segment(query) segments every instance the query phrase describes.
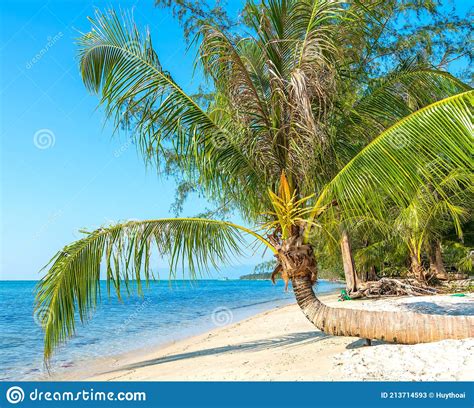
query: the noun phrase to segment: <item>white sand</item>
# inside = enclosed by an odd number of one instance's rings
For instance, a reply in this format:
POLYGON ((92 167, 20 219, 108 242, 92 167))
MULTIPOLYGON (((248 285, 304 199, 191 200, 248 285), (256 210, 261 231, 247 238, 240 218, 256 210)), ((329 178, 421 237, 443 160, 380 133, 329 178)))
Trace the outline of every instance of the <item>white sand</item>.
MULTIPOLYGON (((263 313, 241 322, 159 348, 130 353, 114 358, 106 358, 83 367, 74 367, 54 376, 53 380, 185 380, 222 380, 226 381, 239 380, 324 380, 348 381, 359 380, 474 380, 474 339, 445 341, 411 346, 378 343, 370 347, 364 346, 365 342, 358 338, 328 336, 316 329, 304 316, 295 304, 263 313)), ((432 313, 471 314, 474 323, 474 296, 465 297, 437 296, 360 301, 336 302, 334 296, 326 301, 334 306, 363 308, 381 310, 406 310, 432 313)))
MULTIPOLYGON (((463 340, 447 340, 433 343, 413 345, 412 346, 376 343, 376 346, 349 350, 337 355, 334 359, 336 366, 334 376, 347 376, 354 380, 421 381, 444 381, 461 380, 472 381, 474 377, 474 338, 463 340)), ((465 297, 447 296, 438 296, 408 297, 342 302, 339 306, 361 309, 387 311, 403 311, 423 313, 450 315, 467 315, 474 316, 474 296, 471 294, 465 297)))
POLYGON ((474 377, 474 338, 463 340, 446 340, 434 343, 421 344, 409 346, 401 345, 391 345, 387 344, 349 350, 334 357, 335 366, 333 375, 349 378, 353 380, 392 381, 452 381, 457 380, 472 381, 474 377))

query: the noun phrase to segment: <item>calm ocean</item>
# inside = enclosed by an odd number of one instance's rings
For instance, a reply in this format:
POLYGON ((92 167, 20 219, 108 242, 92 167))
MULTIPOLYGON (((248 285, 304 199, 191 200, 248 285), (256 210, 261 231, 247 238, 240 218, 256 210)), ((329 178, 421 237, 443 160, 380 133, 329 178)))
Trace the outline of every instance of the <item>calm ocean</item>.
MULTIPOLYGON (((293 293, 289 292, 285 293, 281 281, 276 285, 272 285, 270 281, 210 280, 197 281, 155 282, 151 283, 143 298, 133 296, 125 298, 121 304, 113 295, 109 300, 105 295, 92 320, 85 327, 79 326, 75 337, 57 351, 51 365, 57 368, 74 366, 82 361, 96 357, 120 354, 136 349, 157 345, 207 331, 213 328, 241 320, 259 312, 288 304, 294 301, 293 293)), ((36 377, 43 373, 42 354, 42 332, 33 315, 34 290, 36 282, 28 281, 0 281, 0 380, 18 380, 36 377)), ((320 293, 335 290, 342 285, 320 280, 316 289, 320 293)), ((104 281, 102 294, 107 293, 104 281)))

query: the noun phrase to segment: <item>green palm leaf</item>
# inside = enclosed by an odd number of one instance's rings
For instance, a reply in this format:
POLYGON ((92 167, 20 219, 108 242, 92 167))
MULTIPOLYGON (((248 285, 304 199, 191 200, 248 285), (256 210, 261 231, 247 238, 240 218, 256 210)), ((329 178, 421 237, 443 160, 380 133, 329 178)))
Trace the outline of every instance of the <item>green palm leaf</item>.
POLYGON ((365 91, 365 95, 356 103, 351 114, 345 122, 342 131, 347 131, 360 137, 365 136, 366 140, 371 140, 384 129, 416 111, 434 102, 472 89, 447 72, 407 63, 402 65, 399 69, 385 77, 376 81, 365 91))
POLYGON ((473 89, 446 72, 419 65, 414 62, 407 62, 386 76, 373 81, 365 90, 362 96, 354 102, 349 101, 346 114, 341 114, 341 120, 336 124, 338 136, 334 142, 337 160, 342 168, 354 155, 382 132, 412 113, 436 101, 473 89))
POLYGON ((208 270, 210 266, 218 268, 220 264, 229 262, 232 257, 240 254, 240 248, 243 244, 241 231, 248 233, 273 249, 267 241, 256 233, 245 228, 228 222, 195 218, 182 219, 163 219, 147 221, 135 221, 104 228, 88 233, 86 237, 67 246, 57 253, 46 267, 50 269, 37 286, 36 311, 45 331, 45 358, 48 359, 56 346, 75 333, 76 312, 83 323, 88 320, 97 303, 100 293, 101 270, 103 265, 109 294, 111 285, 115 287, 117 297, 121 297, 121 282, 125 283, 127 292, 129 292, 129 281, 135 281, 138 294, 142 293, 142 278, 147 284, 151 276, 150 258, 154 249, 159 256, 168 258, 170 278, 174 278, 178 269, 188 266, 191 279, 208 270))
POLYGON ((464 169, 468 172, 472 172, 473 112, 474 91, 469 91, 442 100, 428 106, 408 116, 391 127, 377 137, 349 162, 333 179, 325 188, 315 207, 315 212, 325 201, 335 199, 346 217, 356 217, 370 214, 377 219, 382 219, 394 205, 400 208, 407 207, 421 187, 428 184, 440 195, 444 194, 443 187, 439 185, 440 181, 452 171, 464 169))
POLYGON ((117 129, 125 121, 133 126, 133 134, 142 153, 147 160, 159 161, 165 150, 171 150, 185 176, 199 184, 214 198, 223 194, 237 202, 250 203, 247 207, 260 209, 261 198, 250 192, 260 189, 265 192, 265 175, 258 169, 248 144, 239 143, 239 135, 244 130, 227 117, 223 118, 214 111, 207 112, 180 87, 162 66, 154 49, 149 33, 141 35, 130 17, 124 16, 122 20, 113 10, 104 14, 96 11, 95 19, 90 19, 93 29, 78 39, 80 66, 83 81, 89 90, 101 94, 101 104, 105 107, 108 118, 113 120, 117 129))
POLYGON ((202 41, 200 47, 200 61, 204 68, 205 73, 211 77, 216 85, 225 93, 231 95, 230 103, 241 111, 248 113, 253 112, 253 121, 252 126, 264 126, 270 126, 268 115, 268 108, 264 102, 265 95, 261 85, 256 81, 254 67, 256 64, 248 53, 247 43, 252 40, 249 38, 240 40, 235 43, 230 37, 217 28, 209 25, 204 25, 201 29, 202 41))
MULTIPOLYGON (((90 31, 79 39, 80 66, 84 83, 93 92, 100 93, 107 115, 118 127, 125 123, 133 129, 137 144, 148 161, 171 157, 185 180, 199 186, 211 199, 226 203, 254 223, 264 220, 273 233, 270 238, 279 248, 282 223, 309 229, 316 227, 331 238, 334 227, 356 220, 381 220, 394 209, 399 212, 410 204, 419 192, 427 188, 442 197, 448 211, 460 219, 461 212, 453 203, 454 197, 444 183, 454 171, 472 171, 472 106, 474 94, 469 92, 443 99, 468 89, 448 74, 414 66, 404 66, 384 79, 366 81, 351 67, 359 62, 357 50, 364 45, 350 42, 362 32, 365 19, 358 21, 359 1, 348 6, 342 1, 270 0, 259 5, 249 1, 245 13, 245 20, 253 35, 243 38, 227 35, 208 25, 201 26, 202 42, 200 54, 205 73, 214 81, 214 99, 204 109, 179 86, 160 63, 148 33, 141 35, 130 18, 121 19, 113 11, 105 14, 97 13, 90 31), (286 174, 294 192, 283 203, 275 197, 281 173, 286 174), (313 193, 323 191, 312 209, 299 208, 313 193), (314 218, 321 214, 330 219, 315 223, 314 218)), ((97 230, 64 248, 50 262, 47 273, 38 286, 36 302, 37 312, 45 330, 45 357, 49 358, 54 348, 74 333, 77 314, 82 322, 87 321, 100 296, 99 285, 102 269, 106 277, 109 293, 112 285, 120 298, 122 282, 130 291, 129 282, 135 281, 137 290, 152 277, 150 264, 152 252, 169 260, 170 277, 175 277, 178 270, 188 266, 191 278, 240 254, 241 232, 248 233, 275 252, 275 248, 259 234, 229 222, 193 218, 131 222, 97 230)))

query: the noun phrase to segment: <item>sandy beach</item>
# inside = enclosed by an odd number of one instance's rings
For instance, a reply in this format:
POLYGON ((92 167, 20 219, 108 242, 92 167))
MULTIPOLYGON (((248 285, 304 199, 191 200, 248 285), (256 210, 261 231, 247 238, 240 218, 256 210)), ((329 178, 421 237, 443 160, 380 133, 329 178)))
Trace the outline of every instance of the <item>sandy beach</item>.
MULTIPOLYGON (((292 380, 309 381, 402 380, 413 381, 422 380, 474 380, 474 338, 462 340, 448 340, 435 343, 412 345, 396 345, 377 342, 367 347, 364 340, 358 338, 329 336, 317 330, 309 323, 296 305, 290 305, 262 313, 242 321, 215 330, 154 349, 149 349, 94 361, 82 367, 72 367, 47 378, 51 380, 164 381, 168 380, 193 381, 279 381, 292 380)), ((325 302, 338 307, 354 307, 378 310, 406 310, 440 314, 466 314, 471 315, 474 323, 474 294, 463 297, 441 296, 338 302, 334 295, 322 297, 325 302)))

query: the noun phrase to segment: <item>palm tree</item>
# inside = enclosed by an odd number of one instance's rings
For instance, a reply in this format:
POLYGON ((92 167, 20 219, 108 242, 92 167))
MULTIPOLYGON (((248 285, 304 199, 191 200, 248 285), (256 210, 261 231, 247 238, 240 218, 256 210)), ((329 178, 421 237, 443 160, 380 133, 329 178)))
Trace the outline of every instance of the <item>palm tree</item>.
POLYGON ((370 225, 370 232, 372 236, 372 244, 358 250, 356 256, 359 266, 366 269, 371 265, 383 263, 388 251, 390 258, 401 256, 404 263, 409 258, 410 272, 421 284, 427 284, 432 278, 447 279, 441 252, 441 242, 445 233, 453 227, 458 239, 463 240, 462 224, 467 220, 469 213, 469 204, 472 200, 472 175, 456 169, 448 174, 443 174, 441 178, 437 180, 438 188, 437 192, 430 191, 430 185, 422 185, 411 201, 405 208, 394 209, 395 219, 373 220, 364 217, 359 222, 363 227, 363 232, 367 234, 367 224, 370 225), (430 265, 429 269, 424 268, 421 257, 424 253, 428 254, 430 265), (373 238, 379 235, 379 240, 373 238))
POLYGON ((80 38, 80 64, 83 81, 89 89, 100 94, 107 115, 119 126, 125 120, 133 126, 137 144, 146 160, 159 167, 171 157, 187 179, 199 185, 211 200, 226 204, 239 213, 252 229, 223 220, 196 218, 178 218, 128 222, 98 229, 59 251, 48 264, 48 270, 37 289, 37 312, 45 330, 45 358, 49 357, 56 346, 74 334, 76 312, 84 323, 97 303, 102 264, 109 289, 112 285, 120 298, 121 283, 136 279, 138 292, 152 276, 150 262, 152 250, 169 259, 170 278, 174 278, 177 268, 187 264, 192 278, 241 254, 244 234, 254 238, 261 248, 272 250, 277 262, 276 271, 291 283, 297 302, 309 320, 326 333, 406 343, 426 342, 446 338, 474 336, 472 318, 362 311, 327 307, 316 298, 312 288, 318 276, 313 243, 325 234, 326 219, 333 219, 350 229, 350 220, 365 214, 381 218, 394 208, 404 208, 422 186, 430 183, 432 191, 442 190, 436 181, 439 175, 470 167, 471 109, 474 94, 448 73, 409 64, 384 77, 356 87, 360 62, 357 43, 346 43, 364 32, 367 10, 337 2, 270 0, 258 6, 249 1, 244 18, 250 35, 231 36, 208 24, 202 24, 198 59, 214 86, 212 101, 204 107, 188 95, 161 65, 149 35, 142 36, 128 16, 123 22, 114 12, 96 14, 91 30, 80 38), (429 164, 439 157, 443 160, 434 168, 429 164))
POLYGON ((454 226, 459 238, 462 239, 462 231, 461 226, 468 214, 468 205, 472 200, 472 175, 455 170, 438 181, 443 192, 441 196, 437 194, 427 194, 428 185, 423 187, 408 206, 400 212, 393 224, 393 229, 407 246, 410 258, 411 271, 417 280, 426 284, 433 276, 445 274, 441 253, 440 243, 442 232, 454 226), (423 249, 427 250, 430 260, 430 271, 425 270, 421 263, 421 256, 423 249))

